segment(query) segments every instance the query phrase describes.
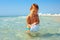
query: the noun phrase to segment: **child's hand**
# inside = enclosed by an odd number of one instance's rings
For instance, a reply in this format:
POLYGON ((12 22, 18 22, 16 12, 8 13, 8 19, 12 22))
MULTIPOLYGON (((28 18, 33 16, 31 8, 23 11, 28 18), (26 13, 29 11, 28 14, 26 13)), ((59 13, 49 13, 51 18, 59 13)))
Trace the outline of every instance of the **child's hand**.
POLYGON ((36 25, 36 23, 31 24, 34 25, 36 25))
POLYGON ((36 25, 36 23, 32 23, 35 25, 36 25))
POLYGON ((38 23, 36 22, 32 23, 35 25, 38 23))

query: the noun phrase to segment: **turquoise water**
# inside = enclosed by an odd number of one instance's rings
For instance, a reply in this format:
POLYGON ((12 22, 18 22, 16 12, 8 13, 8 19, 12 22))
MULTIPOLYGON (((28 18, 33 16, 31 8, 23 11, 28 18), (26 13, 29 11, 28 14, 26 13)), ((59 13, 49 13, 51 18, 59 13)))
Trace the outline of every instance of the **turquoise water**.
POLYGON ((40 16, 40 27, 39 36, 33 37, 31 35, 31 37, 25 32, 26 30, 25 31, 26 25, 26 17, 21 16, 19 17, 0 17, 0 40, 60 40, 60 16, 55 17, 57 16, 40 16))

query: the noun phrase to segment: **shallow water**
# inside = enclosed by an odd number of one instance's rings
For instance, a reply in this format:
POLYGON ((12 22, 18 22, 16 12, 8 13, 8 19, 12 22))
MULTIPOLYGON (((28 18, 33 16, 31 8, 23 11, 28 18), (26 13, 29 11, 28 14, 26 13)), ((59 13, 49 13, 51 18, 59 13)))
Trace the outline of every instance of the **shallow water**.
POLYGON ((35 37, 30 36, 25 32, 26 30, 25 31, 26 25, 26 18, 21 16, 19 17, 0 17, 0 40, 60 40, 60 16, 40 16, 40 28, 39 35, 35 37))

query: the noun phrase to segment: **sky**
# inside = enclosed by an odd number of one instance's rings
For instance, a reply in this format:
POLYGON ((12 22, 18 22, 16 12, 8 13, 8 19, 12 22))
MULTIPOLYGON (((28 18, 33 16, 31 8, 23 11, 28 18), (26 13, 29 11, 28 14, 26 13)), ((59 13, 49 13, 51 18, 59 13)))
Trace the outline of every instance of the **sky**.
POLYGON ((39 12, 37 13, 40 13, 45 14, 43 13, 47 14, 46 13, 56 14, 54 13, 59 14, 60 12, 60 0, 0 0, 0 16, 17 16, 28 15, 30 12, 30 10, 29 10, 32 4, 34 3, 38 4, 39 8, 39 12))

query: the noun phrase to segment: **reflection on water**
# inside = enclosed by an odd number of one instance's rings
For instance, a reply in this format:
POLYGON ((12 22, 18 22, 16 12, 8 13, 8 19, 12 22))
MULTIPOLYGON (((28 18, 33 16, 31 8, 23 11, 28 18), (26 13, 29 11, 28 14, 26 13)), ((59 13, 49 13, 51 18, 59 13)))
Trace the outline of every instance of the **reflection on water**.
POLYGON ((51 16, 40 16, 40 30, 38 35, 34 37, 35 36, 30 36, 25 32, 26 30, 25 31, 26 25, 26 18, 24 17, 0 17, 0 40, 59 40, 60 38, 60 16, 53 16, 55 17, 51 16))

